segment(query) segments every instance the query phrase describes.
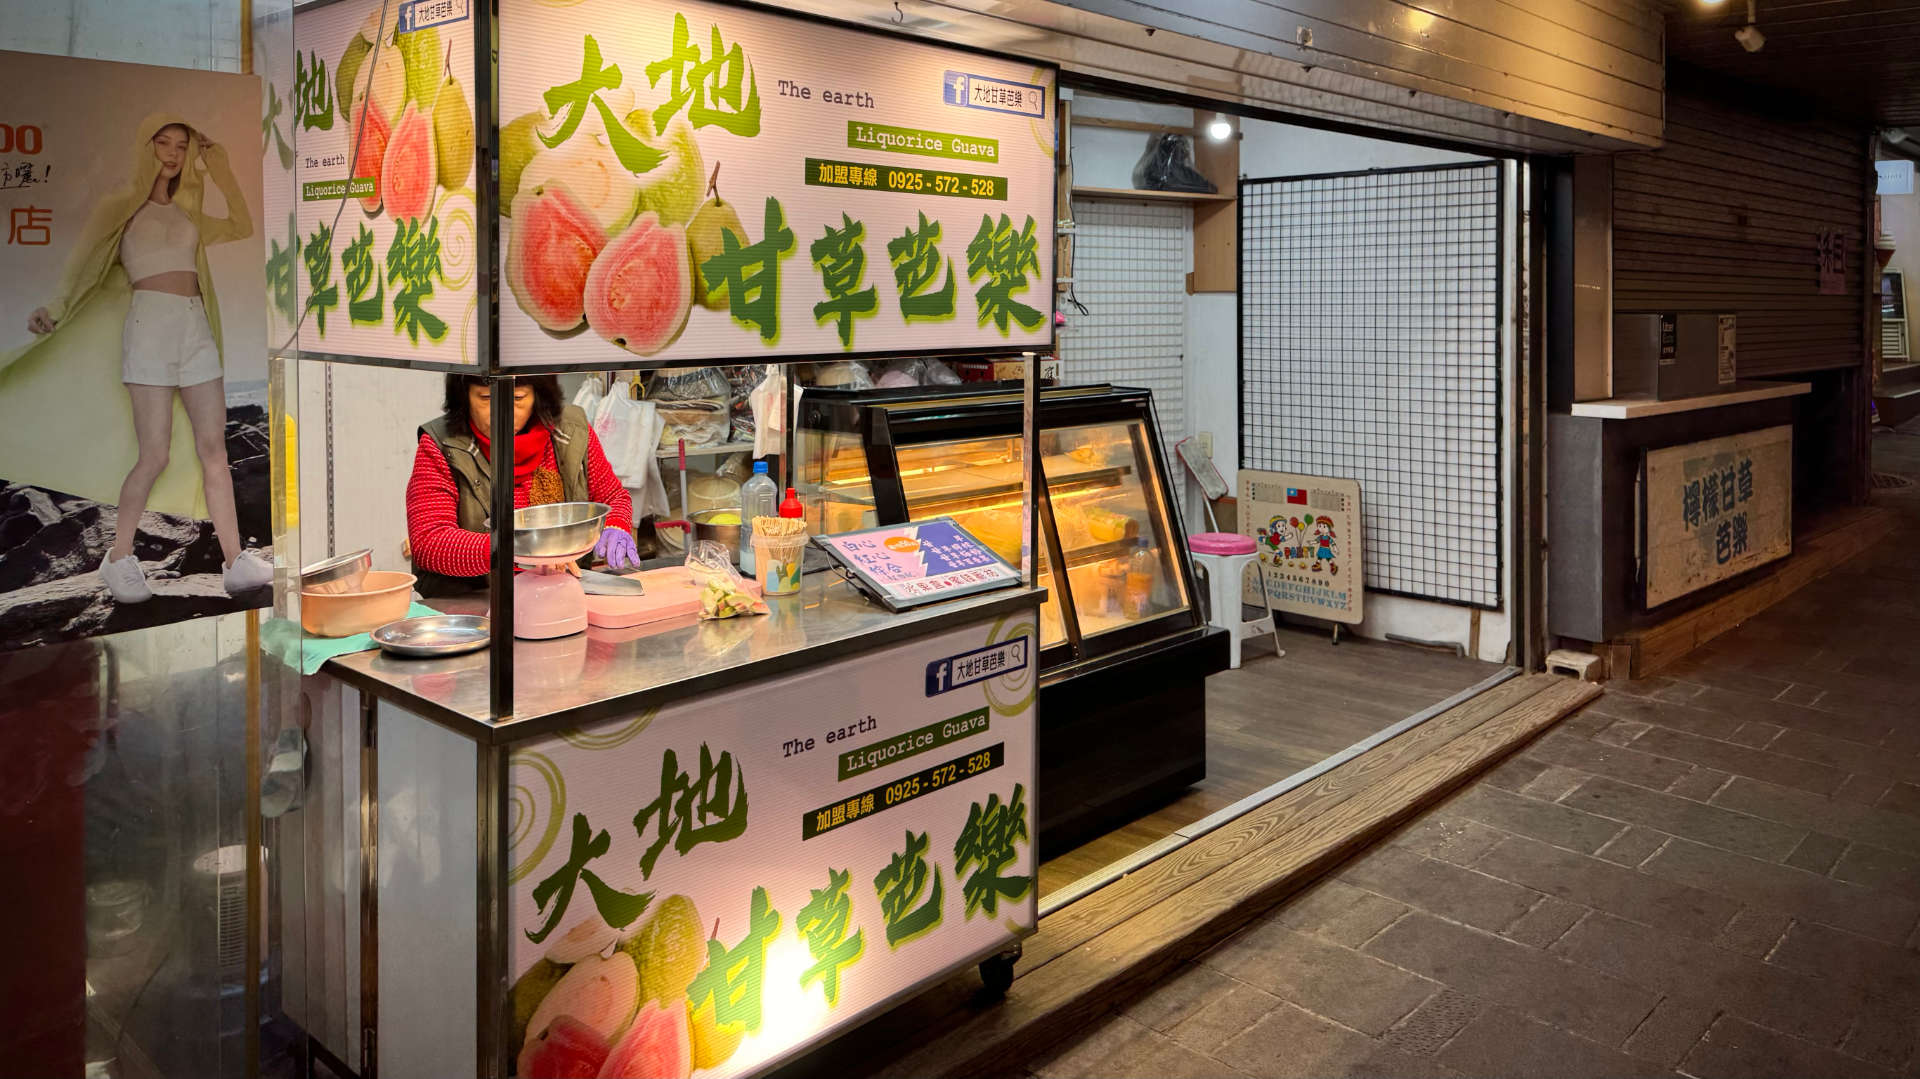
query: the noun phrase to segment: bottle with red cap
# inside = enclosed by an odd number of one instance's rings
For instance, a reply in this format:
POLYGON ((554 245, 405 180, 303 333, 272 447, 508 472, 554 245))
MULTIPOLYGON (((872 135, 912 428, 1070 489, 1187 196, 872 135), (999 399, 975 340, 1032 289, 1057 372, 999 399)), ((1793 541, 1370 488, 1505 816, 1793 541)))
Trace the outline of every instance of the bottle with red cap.
POLYGON ((793 487, 786 487, 785 496, 779 506, 778 515, 782 518, 802 518, 804 514, 804 509, 793 487))

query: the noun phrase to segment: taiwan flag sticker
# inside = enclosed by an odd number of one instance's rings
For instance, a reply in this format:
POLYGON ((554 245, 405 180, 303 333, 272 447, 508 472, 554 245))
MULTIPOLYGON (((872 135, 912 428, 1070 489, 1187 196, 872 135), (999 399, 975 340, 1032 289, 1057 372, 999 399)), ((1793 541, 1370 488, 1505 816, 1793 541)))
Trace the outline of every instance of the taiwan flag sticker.
POLYGON ((1304 505, 1308 503, 1308 496, 1305 489, 1291 487, 1286 488, 1286 502, 1289 504, 1295 504, 1304 505))

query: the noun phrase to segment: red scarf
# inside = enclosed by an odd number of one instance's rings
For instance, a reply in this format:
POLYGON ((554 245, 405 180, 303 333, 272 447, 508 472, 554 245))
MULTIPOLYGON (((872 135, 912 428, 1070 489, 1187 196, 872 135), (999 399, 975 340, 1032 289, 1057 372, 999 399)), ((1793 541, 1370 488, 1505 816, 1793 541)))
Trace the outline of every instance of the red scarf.
MULTIPOLYGON (((551 432, 545 425, 535 422, 527 431, 517 434, 514 441, 514 474, 516 487, 526 484, 537 470, 541 468, 551 448, 551 432)), ((491 462, 491 447, 489 437, 476 426, 469 424, 483 456, 491 462)))

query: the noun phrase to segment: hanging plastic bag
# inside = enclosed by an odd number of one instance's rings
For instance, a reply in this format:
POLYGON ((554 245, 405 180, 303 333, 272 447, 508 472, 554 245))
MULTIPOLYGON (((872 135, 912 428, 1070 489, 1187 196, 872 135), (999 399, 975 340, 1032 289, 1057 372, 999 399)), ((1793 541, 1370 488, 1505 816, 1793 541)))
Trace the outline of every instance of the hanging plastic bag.
POLYGON ((864 365, 854 361, 814 364, 812 372, 814 386, 857 390, 866 390, 874 388, 873 379, 864 365))
POLYGON ((770 611, 765 603, 746 589, 744 580, 735 569, 733 561, 723 545, 709 540, 695 542, 689 545, 686 568, 692 581, 700 587, 700 616, 703 620, 730 618, 753 614, 766 614, 770 611))
POLYGON ((750 394, 749 403, 754 420, 753 455, 758 458, 784 453, 784 439, 788 412, 785 377, 779 368, 769 367, 765 376, 750 394))
POLYGON ((605 391, 598 375, 589 375, 584 380, 574 396, 572 403, 583 411, 590 419, 595 416, 604 398, 605 391))
POLYGON ((1135 168, 1133 178, 1134 186, 1141 189, 1206 193, 1217 193, 1217 187, 1194 168, 1191 142, 1188 136, 1167 132, 1151 140, 1147 151, 1135 168))
POLYGON ((731 428, 731 384, 718 367, 704 367, 680 371, 668 371, 657 374, 649 386, 648 396, 654 403, 666 425, 657 444, 660 448, 674 448, 683 439, 689 447, 717 445, 727 441, 731 428))

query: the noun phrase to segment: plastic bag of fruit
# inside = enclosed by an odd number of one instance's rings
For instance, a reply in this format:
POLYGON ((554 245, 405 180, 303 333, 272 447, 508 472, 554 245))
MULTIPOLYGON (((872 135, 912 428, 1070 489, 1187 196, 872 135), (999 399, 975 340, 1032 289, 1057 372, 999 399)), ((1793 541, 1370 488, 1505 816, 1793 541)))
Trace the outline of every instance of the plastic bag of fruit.
POLYGON ((694 584, 700 588, 700 615, 702 619, 722 619, 754 614, 767 614, 770 610, 763 601, 747 589, 745 581, 738 573, 724 545, 711 541, 700 541, 690 545, 686 568, 694 584))

